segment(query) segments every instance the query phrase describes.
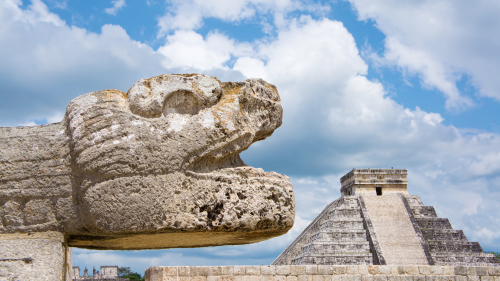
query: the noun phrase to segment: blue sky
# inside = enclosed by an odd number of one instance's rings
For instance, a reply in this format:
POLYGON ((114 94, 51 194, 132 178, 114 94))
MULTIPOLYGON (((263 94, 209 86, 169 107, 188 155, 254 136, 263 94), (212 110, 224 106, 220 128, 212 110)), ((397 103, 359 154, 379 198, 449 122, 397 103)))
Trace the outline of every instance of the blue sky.
POLYGON ((296 222, 294 228, 284 236, 253 245, 195 249, 175 249, 148 251, 93 251, 74 249, 73 264, 88 267, 113 264, 128 266, 141 273, 151 265, 194 265, 269 264, 319 212, 325 205, 339 196, 339 178, 353 168, 405 168, 409 170, 409 192, 420 196, 426 205, 434 205, 439 216, 448 217, 455 228, 464 230, 470 241, 479 241, 485 250, 500 251, 500 88, 500 36, 500 5, 498 1, 392 0, 342 0, 332 1, 286 0, 160 0, 132 1, 36 0, 32 1, 2 0, 0 7, 0 126, 34 125, 61 121, 68 101, 90 91, 115 88, 125 91, 137 80, 165 73, 203 73, 217 77, 223 81, 237 81, 256 76, 276 85, 283 101, 284 123, 270 138, 252 146, 241 155, 246 164, 290 175, 296 195, 296 222))

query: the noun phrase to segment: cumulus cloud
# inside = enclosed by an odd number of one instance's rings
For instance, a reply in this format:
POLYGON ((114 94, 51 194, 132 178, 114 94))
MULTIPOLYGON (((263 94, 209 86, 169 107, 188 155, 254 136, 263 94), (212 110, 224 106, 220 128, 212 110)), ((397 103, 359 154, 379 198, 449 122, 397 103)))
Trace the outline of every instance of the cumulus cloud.
POLYGON ((462 79, 469 79, 479 95, 500 100, 500 80, 496 77, 500 70, 500 54, 498 50, 500 39, 496 34, 500 28, 500 4, 495 1, 482 0, 472 3, 463 0, 451 2, 444 0, 406 1, 391 0, 387 1, 355 0, 349 0, 357 11, 361 20, 372 19, 376 22, 377 26, 386 36, 385 51, 381 59, 384 64, 395 65, 404 69, 410 74, 418 74, 421 78, 424 86, 435 88, 444 93, 447 99, 446 107, 453 110, 466 108, 474 104, 471 99, 459 91, 456 83, 462 79))
POLYGON ((196 29, 202 26, 204 18, 214 18, 229 22, 233 22, 237 23, 244 20, 252 18, 256 16, 271 15, 274 19, 271 25, 264 19, 261 19, 265 29, 274 26, 280 27, 286 25, 286 18, 288 13, 299 10, 301 11, 320 12, 328 10, 328 6, 315 3, 312 1, 288 0, 274 0, 270 1, 264 0, 236 0, 232 1, 210 0, 169 0, 167 11, 158 21, 159 31, 158 36, 162 36, 173 30, 189 30, 196 29))
POLYGON ((3 1, 0 5, 0 39, 9 44, 0 44, 0 86, 2 94, 2 103, 0 103, 0 122, 2 126, 21 124, 25 124, 33 120, 54 120, 53 115, 61 115, 69 101, 76 96, 92 91, 110 88, 117 88, 125 91, 140 78, 157 75, 169 71, 161 66, 162 55, 157 53, 150 47, 144 44, 131 40, 123 28, 115 25, 103 25, 100 34, 90 32, 84 29, 67 25, 57 15, 50 13, 45 5, 40 0, 36 0, 28 7, 21 9, 19 1, 3 1))
POLYGON ((116 15, 119 10, 123 9, 126 5, 126 4, 125 0, 113 0, 112 2, 113 6, 105 9, 105 13, 109 14, 110 15, 116 15))

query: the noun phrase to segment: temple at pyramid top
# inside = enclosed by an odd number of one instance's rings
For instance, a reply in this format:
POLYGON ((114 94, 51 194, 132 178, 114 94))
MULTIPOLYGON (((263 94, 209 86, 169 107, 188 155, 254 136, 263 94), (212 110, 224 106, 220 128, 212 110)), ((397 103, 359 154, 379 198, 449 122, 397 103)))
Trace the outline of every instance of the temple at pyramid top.
POLYGON ((354 169, 342 177, 341 178, 341 192, 342 196, 355 195, 355 194, 378 195, 394 193, 399 193, 408 194, 407 189, 407 169, 354 169))
POLYGON ((276 259, 272 265, 349 265, 364 264, 387 265, 467 265, 478 266, 499 264, 493 254, 485 254, 478 242, 469 242, 462 231, 453 229, 448 219, 438 217, 433 207, 424 205, 418 196, 409 194, 407 190, 407 169, 354 169, 341 178, 341 197, 330 203, 276 259))

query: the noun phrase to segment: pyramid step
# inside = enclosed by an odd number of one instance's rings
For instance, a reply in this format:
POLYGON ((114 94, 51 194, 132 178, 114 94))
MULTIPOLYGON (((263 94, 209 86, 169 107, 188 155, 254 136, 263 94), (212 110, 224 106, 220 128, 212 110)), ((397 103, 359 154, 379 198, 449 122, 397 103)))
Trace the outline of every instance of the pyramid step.
POLYGON ((336 208, 329 212, 329 216, 331 219, 334 218, 361 218, 361 212, 359 208, 336 208))
POLYGON ((320 255, 314 256, 306 255, 302 255, 292 261, 292 265, 356 265, 373 264, 373 259, 371 254, 343 254, 341 255, 320 255))
POLYGON ((448 219, 446 218, 415 218, 417 222, 417 223, 421 229, 433 229, 437 230, 442 229, 452 229, 452 227, 448 219))
POLYGON ((421 231, 426 241, 464 241, 464 242, 468 241, 462 230, 446 229, 421 229, 421 231))
POLYGON ((369 253, 370 250, 368 242, 338 242, 334 243, 330 242, 320 242, 316 241, 308 244, 302 247, 302 253, 306 253, 313 252, 319 254, 325 254, 329 253, 334 254, 349 253, 354 252, 369 253))
POLYGON ((437 218, 437 215, 435 211, 434 207, 430 206, 415 206, 411 208, 411 209, 415 218, 437 218))
POLYGON ((325 228, 329 228, 334 227, 332 228, 353 229, 363 229, 363 219, 361 218, 331 218, 321 223, 320 227, 321 229, 325 228))
POLYGON ((443 265, 466 266, 479 266, 498 265, 499 263, 495 256, 492 254, 481 253, 467 254, 444 254, 430 253, 436 265, 443 265))
POLYGON ((367 241, 367 234, 365 230, 349 230, 341 231, 337 230, 327 231, 322 230, 315 233, 311 236, 311 241, 321 240, 322 241, 357 241, 355 242, 363 241, 367 241))
POLYGON ((405 196, 411 208, 415 207, 416 206, 424 206, 424 205, 419 197, 420 196, 412 195, 409 195, 405 196))
POLYGON ((452 254, 453 253, 483 253, 483 250, 478 242, 448 241, 427 241, 428 246, 431 253, 448 253, 452 254))

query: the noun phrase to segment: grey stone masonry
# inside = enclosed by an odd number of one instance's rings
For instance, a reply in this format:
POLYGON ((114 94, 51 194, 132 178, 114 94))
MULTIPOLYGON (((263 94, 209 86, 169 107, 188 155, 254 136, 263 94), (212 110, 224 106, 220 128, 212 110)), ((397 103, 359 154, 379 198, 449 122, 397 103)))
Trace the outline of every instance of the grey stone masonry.
POLYGON ((499 264, 493 254, 485 254, 478 242, 469 242, 462 231, 453 229, 448 219, 438 218, 433 206, 424 206, 418 196, 407 194, 407 171, 403 169, 354 169, 341 178, 341 197, 328 205, 298 237, 276 258, 272 265, 423 265, 483 266, 499 264))
POLYGON ((469 242, 462 230, 454 230, 451 225, 448 219, 444 218, 439 218, 432 206, 424 206, 422 202, 418 196, 407 195, 406 197, 411 209, 412 215, 414 216, 426 243, 433 261, 437 265, 475 265, 479 266, 483 265, 497 264, 498 262, 493 254, 485 254, 478 242, 469 242))
POLYGON ((329 205, 322 213, 304 232, 281 256, 272 264, 284 264, 303 265, 310 264, 322 264, 326 265, 341 264, 372 264, 372 256, 366 230, 364 226, 358 199, 353 196, 345 196, 329 205))
POLYGON ((256 281, 279 280, 286 281, 311 281, 315 280, 328 281, 500 281, 500 266, 479 267, 451 266, 420 266, 356 265, 343 266, 321 265, 292 265, 272 266, 237 266, 175 267, 150 267, 145 271, 145 281, 185 281, 189 280, 206 281, 224 280, 229 281, 249 280, 256 281))

